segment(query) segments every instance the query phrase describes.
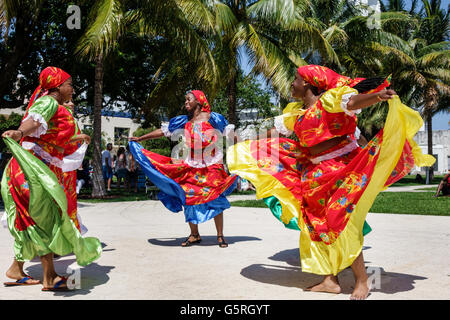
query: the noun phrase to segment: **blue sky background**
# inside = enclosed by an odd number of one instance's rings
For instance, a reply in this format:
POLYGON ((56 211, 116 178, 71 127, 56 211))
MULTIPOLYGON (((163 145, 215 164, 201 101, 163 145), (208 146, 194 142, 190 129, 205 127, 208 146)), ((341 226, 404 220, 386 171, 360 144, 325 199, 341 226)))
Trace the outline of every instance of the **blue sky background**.
MULTIPOLYGON (((441 112, 437 114, 433 117, 433 130, 450 130, 450 113, 441 112)), ((250 65, 248 57, 244 50, 241 50, 241 55, 240 64, 243 69, 245 75, 250 72, 252 66, 250 65)), ((441 9, 447 9, 450 2, 450 0, 441 0, 441 9)), ((405 0, 406 5, 409 10, 411 5, 411 0, 405 0)), ((265 87, 265 81, 263 77, 260 77, 259 79, 262 85, 265 87)), ((385 3, 388 1, 382 1, 385 3)), ((421 1, 418 2, 421 4, 421 1)))

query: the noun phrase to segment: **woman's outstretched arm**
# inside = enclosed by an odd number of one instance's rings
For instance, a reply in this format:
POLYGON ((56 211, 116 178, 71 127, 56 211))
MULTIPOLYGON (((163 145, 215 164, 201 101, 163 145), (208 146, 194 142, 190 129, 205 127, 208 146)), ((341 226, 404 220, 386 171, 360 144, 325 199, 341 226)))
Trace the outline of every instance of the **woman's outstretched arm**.
POLYGON ((10 130, 6 131, 2 134, 2 138, 10 137, 16 141, 18 141, 22 138, 31 134, 41 125, 38 121, 34 121, 34 120, 30 118, 23 122, 17 130, 10 130))
POLYGON ((375 104, 379 102, 388 100, 393 98, 397 93, 393 90, 383 90, 379 92, 375 93, 367 94, 358 94, 351 97, 347 105, 347 110, 354 110, 366 108, 375 104))
POLYGON ((164 134, 162 130, 161 129, 157 129, 153 131, 140 137, 131 137, 130 136, 129 141, 137 141, 135 142, 143 141, 151 139, 159 138, 164 136, 164 134))

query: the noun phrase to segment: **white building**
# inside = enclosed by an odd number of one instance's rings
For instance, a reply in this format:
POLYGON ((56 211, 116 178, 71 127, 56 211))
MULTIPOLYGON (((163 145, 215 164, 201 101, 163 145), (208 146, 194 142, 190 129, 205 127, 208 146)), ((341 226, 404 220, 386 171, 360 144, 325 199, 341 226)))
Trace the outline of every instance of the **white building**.
MULTIPOLYGON (((134 121, 130 113, 115 111, 102 111, 102 120, 101 124, 102 128, 102 134, 107 143, 112 143, 114 148, 118 148, 120 146, 126 146, 128 142, 128 137, 132 136, 135 131, 139 128, 141 124, 134 121)), ((86 129, 92 129, 92 123, 88 117, 83 117, 78 120, 79 127, 82 131, 86 129)))
MULTIPOLYGON (((434 166, 434 170, 435 174, 443 174, 447 173, 450 168, 450 130, 437 130, 433 132, 433 155, 436 159, 434 166)), ((419 131, 414 138, 414 139, 421 149, 424 154, 428 154, 427 139, 427 131, 419 131)), ((424 168, 415 167, 413 171, 420 172, 425 172, 424 168)))
MULTIPOLYGON (((126 146, 129 137, 140 127, 140 123, 136 123, 132 118, 130 113, 115 111, 102 111, 102 133, 103 139, 105 139, 107 143, 112 143, 115 149, 121 146, 126 146)), ((81 130, 92 129, 92 124, 89 116, 83 116, 78 119, 78 124, 81 130)), ((9 116, 11 113, 24 114, 23 108, 17 108, 15 109, 0 109, 0 115, 9 116)))

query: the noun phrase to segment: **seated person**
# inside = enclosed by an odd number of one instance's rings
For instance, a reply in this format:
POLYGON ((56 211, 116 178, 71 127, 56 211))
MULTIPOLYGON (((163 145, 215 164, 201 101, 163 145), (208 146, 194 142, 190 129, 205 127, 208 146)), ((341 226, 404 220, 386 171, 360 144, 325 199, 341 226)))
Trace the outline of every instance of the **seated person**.
POLYGON ((450 196, 450 169, 448 173, 443 179, 442 179, 438 187, 435 197, 437 197, 439 196, 441 191, 443 196, 450 196))

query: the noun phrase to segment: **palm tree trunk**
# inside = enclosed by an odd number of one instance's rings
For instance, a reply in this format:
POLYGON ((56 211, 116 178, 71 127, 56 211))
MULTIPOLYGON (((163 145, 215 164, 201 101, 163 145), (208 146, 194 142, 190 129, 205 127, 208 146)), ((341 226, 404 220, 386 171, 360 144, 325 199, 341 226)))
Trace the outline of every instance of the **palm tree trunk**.
POLYGON ((93 185, 92 196, 93 198, 104 197, 106 193, 105 185, 102 173, 101 152, 101 116, 103 97, 102 89, 103 87, 103 77, 104 73, 103 68, 103 57, 101 54, 96 58, 95 75, 94 103, 93 135, 93 185))
POLYGON ((234 72, 229 82, 227 87, 228 103, 228 122, 237 126, 237 116, 236 112, 237 100, 237 72, 234 72))
MULTIPOLYGON (((431 155, 433 155, 433 142, 432 121, 432 114, 430 111, 427 116, 426 122, 427 124, 427 153, 431 155)), ((433 166, 427 168, 426 184, 431 184, 432 179, 434 174, 433 170, 433 166)))
MULTIPOLYGON (((425 90, 425 112, 427 127, 427 153, 433 156, 433 135, 432 126, 433 108, 436 104, 438 95, 437 91, 434 87, 430 86, 425 90)), ((426 184, 431 184, 432 179, 434 174, 433 170, 433 166, 427 168, 426 184)))

